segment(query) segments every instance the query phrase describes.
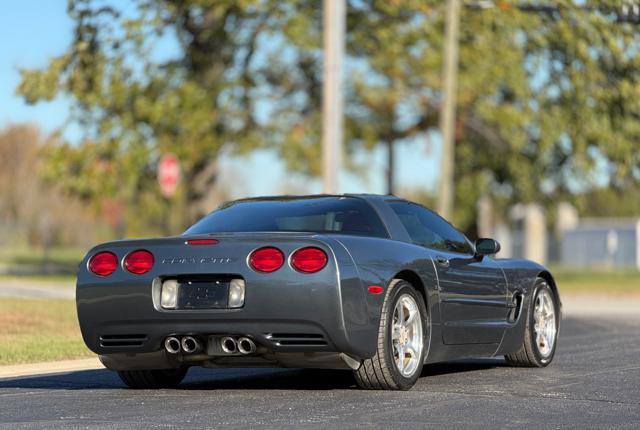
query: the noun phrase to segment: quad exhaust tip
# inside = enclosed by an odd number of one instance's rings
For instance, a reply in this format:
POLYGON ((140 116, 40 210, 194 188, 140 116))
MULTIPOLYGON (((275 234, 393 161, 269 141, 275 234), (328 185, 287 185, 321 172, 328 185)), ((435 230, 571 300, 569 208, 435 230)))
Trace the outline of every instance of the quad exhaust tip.
MULTIPOLYGON (((195 336, 184 336, 180 339, 174 336, 170 336, 165 339, 164 344, 165 350, 171 354, 177 354, 181 352, 188 354, 193 354, 202 351, 202 344, 195 336)), ((220 345, 223 352, 227 354, 234 354, 239 353, 243 355, 246 355, 255 353, 257 349, 255 342, 251 339, 247 337, 241 337, 237 339, 231 336, 227 336, 220 339, 220 345)))
POLYGON ((201 350, 201 345, 199 341, 195 338, 191 336, 184 336, 181 341, 182 350, 186 353, 191 354, 198 352, 201 350))
POLYGON ((201 343, 195 338, 191 336, 185 336, 181 340, 174 336, 170 336, 165 339, 164 344, 165 349, 168 353, 173 354, 177 354, 181 352, 181 351, 189 354, 201 351, 201 343))
POLYGON ((254 353, 256 350, 256 346, 254 342, 249 338, 245 337, 241 337, 237 342, 238 350, 241 354, 245 355, 254 353))
POLYGON ((179 353, 181 348, 181 344, 177 337, 167 337, 165 340, 164 345, 167 352, 171 354, 175 354, 179 353))
POLYGON ((233 337, 225 337, 221 339, 221 347, 224 352, 230 354, 234 353, 238 351, 238 345, 236 341, 233 337))

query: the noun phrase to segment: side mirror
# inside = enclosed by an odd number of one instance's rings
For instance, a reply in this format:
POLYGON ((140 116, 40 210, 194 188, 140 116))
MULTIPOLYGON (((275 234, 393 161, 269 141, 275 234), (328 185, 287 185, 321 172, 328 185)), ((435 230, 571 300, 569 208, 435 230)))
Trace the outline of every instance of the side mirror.
POLYGON ((482 256, 487 255, 492 255, 498 253, 500 250, 500 246, 499 242, 493 239, 489 238, 480 238, 475 241, 475 245, 476 255, 482 256))

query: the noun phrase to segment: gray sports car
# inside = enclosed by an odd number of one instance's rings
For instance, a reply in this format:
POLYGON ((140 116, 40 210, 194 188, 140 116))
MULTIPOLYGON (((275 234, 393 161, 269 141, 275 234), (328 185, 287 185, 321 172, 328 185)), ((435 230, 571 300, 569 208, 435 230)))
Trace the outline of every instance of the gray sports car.
POLYGON ((189 228, 182 236, 110 242, 94 247, 82 262, 77 281, 77 308, 83 339, 107 368, 117 371, 125 384, 136 389, 178 386, 191 366, 220 367, 285 367, 351 369, 359 386, 369 389, 410 389, 419 377, 424 364, 474 356, 504 356, 510 365, 542 367, 552 362, 557 344, 561 307, 557 287, 549 270, 532 261, 492 258, 501 248, 494 239, 478 239, 473 243, 440 216, 418 204, 392 196, 364 195, 254 198, 227 203, 189 228))

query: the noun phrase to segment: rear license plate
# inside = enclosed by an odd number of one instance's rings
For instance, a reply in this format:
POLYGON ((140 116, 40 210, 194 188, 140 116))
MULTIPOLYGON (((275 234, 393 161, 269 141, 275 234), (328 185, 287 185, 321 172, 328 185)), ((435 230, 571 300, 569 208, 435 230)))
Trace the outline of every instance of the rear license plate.
POLYGON ((206 309, 227 308, 228 302, 229 282, 221 280, 214 281, 212 280, 189 280, 187 281, 179 281, 177 304, 177 309, 206 309))

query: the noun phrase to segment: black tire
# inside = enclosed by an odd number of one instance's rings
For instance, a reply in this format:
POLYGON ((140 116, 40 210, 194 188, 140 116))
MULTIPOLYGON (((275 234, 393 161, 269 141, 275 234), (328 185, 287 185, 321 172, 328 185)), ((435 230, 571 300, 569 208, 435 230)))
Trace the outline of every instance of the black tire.
POLYGON ((189 367, 182 367, 177 369, 155 370, 142 370, 120 371, 117 372, 122 381, 130 388, 137 389, 150 389, 173 388, 177 387, 185 377, 189 367))
POLYGON ((359 369, 353 372, 357 383, 362 389, 385 390, 408 390, 414 385, 420 376, 425 358, 428 352, 430 332, 430 323, 422 295, 409 283, 403 280, 393 280, 389 286, 383 303, 379 330, 376 354, 370 359, 364 360, 359 369), (393 314, 397 301, 405 294, 410 295, 418 305, 422 327, 422 347, 417 368, 409 378, 402 375, 396 366, 393 354, 392 339, 391 331, 393 322, 393 314))
POLYGON ((560 325, 558 303, 557 297, 544 279, 537 278, 528 308, 524 337, 523 342, 519 350, 511 354, 505 355, 506 362, 510 365, 520 367, 545 367, 552 362, 557 346, 557 339, 560 325), (534 310, 537 299, 542 291, 547 291, 551 297, 554 308, 555 322, 555 330, 554 341, 550 353, 546 357, 541 354, 536 342, 536 337, 534 327, 534 310))

